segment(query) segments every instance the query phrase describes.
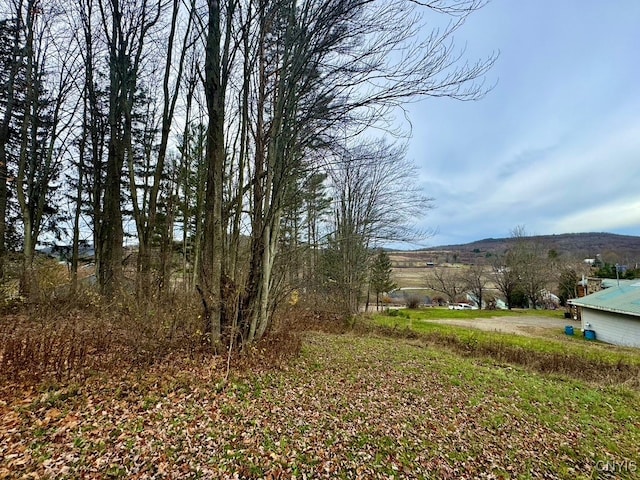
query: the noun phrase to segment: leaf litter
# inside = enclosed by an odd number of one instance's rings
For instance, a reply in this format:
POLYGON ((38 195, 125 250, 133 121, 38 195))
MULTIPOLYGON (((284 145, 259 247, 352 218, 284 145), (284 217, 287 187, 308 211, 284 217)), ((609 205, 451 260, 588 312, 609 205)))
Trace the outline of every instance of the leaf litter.
POLYGON ((640 443, 640 402, 637 393, 588 385, 568 379, 547 377, 509 366, 490 365, 447 352, 387 338, 307 333, 301 355, 283 368, 265 368, 235 372, 225 384, 223 360, 198 361, 176 360, 141 371, 90 377, 81 383, 55 384, 43 390, 3 384, 0 405, 0 479, 21 478, 429 478, 437 479, 514 478, 636 478, 632 468, 612 473, 601 470, 605 462, 634 466, 640 443))

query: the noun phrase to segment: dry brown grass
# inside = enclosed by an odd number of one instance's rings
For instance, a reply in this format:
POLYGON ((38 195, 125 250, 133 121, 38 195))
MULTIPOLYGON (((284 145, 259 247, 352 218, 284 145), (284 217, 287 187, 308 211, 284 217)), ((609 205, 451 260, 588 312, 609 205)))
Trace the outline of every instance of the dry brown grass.
POLYGON ((141 300, 134 295, 121 294, 117 299, 108 301, 90 289, 83 289, 75 293, 37 303, 20 304, 14 303, 5 307, 0 319, 0 380, 29 384, 85 378, 95 372, 123 372, 147 369, 153 365, 218 356, 227 370, 259 370, 265 368, 278 368, 300 352, 302 324, 314 316, 304 309, 287 307, 278 312, 276 319, 264 339, 241 350, 234 344, 232 349, 213 349, 202 332, 201 305, 198 296, 181 293, 166 293, 160 297, 141 300))
POLYGON ((153 303, 137 301, 135 297, 123 295, 116 301, 105 301, 92 290, 81 290, 75 294, 20 306, 12 306, 0 320, 0 371, 4 377, 16 381, 37 382, 47 378, 61 379, 84 375, 93 370, 101 370, 113 367, 124 368, 150 364, 172 352, 179 351, 193 356, 201 349, 202 339, 199 330, 199 311, 196 299, 182 295, 168 295, 161 301, 153 303))

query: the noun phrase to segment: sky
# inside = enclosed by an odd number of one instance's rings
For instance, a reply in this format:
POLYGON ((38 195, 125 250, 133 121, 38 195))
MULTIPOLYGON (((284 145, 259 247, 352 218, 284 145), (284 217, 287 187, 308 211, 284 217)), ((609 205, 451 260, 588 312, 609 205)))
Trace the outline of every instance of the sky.
POLYGON ((426 195, 434 198, 434 206, 419 222, 419 226, 437 232, 420 245, 431 246, 465 243, 486 238, 508 237, 515 227, 523 226, 528 234, 537 235, 583 232, 607 232, 640 236, 640 0, 492 0, 487 6, 472 15, 456 37, 458 46, 466 48, 466 58, 473 61, 499 50, 499 57, 486 82, 496 87, 480 101, 464 102, 448 99, 426 99, 408 106, 412 129, 407 156, 417 164, 420 174, 418 180, 426 195))

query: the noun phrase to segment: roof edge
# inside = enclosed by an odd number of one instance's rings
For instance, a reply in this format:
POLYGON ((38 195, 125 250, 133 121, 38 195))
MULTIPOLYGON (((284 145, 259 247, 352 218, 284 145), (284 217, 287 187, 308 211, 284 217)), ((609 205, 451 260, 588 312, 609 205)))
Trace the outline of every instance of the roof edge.
POLYGON ((571 301, 573 300, 568 300, 570 304, 584 308, 588 308, 596 310, 609 312, 623 314, 627 315, 632 316, 640 317, 640 312, 632 312, 613 308, 609 308, 596 305, 581 303, 571 301))

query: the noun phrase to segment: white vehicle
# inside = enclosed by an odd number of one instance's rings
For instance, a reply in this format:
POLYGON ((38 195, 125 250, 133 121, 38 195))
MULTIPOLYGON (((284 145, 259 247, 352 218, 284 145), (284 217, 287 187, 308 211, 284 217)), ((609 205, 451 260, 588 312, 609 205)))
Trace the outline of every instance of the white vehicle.
POLYGON ((455 310, 474 310, 478 308, 469 304, 463 303, 457 303, 455 304, 449 305, 448 309, 455 310))

